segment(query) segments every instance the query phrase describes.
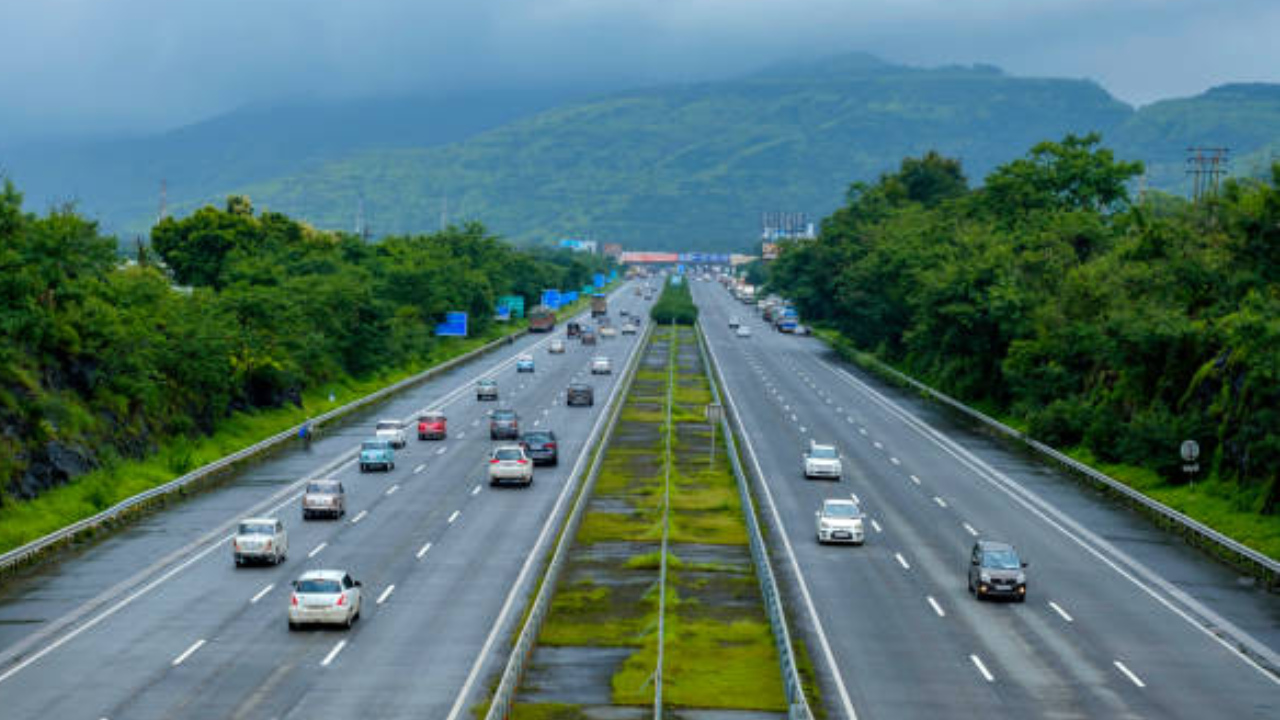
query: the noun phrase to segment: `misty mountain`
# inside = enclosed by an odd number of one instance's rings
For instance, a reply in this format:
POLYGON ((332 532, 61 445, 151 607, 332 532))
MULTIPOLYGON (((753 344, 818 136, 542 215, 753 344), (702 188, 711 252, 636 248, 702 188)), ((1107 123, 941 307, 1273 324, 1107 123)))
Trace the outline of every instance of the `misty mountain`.
POLYGON ((1231 84, 1192 98, 1164 101, 1135 111, 1089 81, 1011 77, 990 66, 911 68, 855 53, 822 61, 784 64, 730 81, 654 87, 570 101, 537 93, 504 94, 416 112, 332 105, 326 113, 241 113, 159 138, 99 147, 88 159, 65 155, 61 167, 49 162, 34 185, 19 171, 13 175, 33 199, 59 195, 57 181, 72 178, 93 190, 76 190, 86 211, 99 214, 113 231, 143 232, 154 217, 158 177, 168 177, 172 211, 184 213, 233 191, 248 194, 257 206, 287 212, 322 227, 351 229, 361 197, 375 234, 422 231, 437 228, 446 212, 448 220, 478 219, 507 236, 535 242, 584 233, 637 248, 747 249, 755 244, 761 211, 805 212, 817 220, 839 206, 850 183, 896 167, 901 158, 933 149, 960 158, 975 185, 995 166, 1023 154, 1037 141, 1097 130, 1121 157, 1149 162, 1149 186, 1183 193, 1185 147, 1198 144, 1231 146, 1237 171, 1249 172, 1280 148, 1280 86, 1231 84))

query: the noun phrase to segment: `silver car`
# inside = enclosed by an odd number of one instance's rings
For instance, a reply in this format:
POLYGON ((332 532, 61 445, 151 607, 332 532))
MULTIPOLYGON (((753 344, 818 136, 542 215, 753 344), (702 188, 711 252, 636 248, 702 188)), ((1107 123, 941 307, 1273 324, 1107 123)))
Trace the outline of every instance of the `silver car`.
POLYGON ((245 518, 240 522, 232 539, 233 556, 236 565, 240 566, 252 561, 268 562, 275 566, 287 558, 288 538, 282 521, 276 518, 245 518))
POLYGON ((293 582, 288 613, 289 630, 298 630, 301 626, 312 624, 331 625, 335 624, 350 628, 360 616, 362 602, 361 583, 352 579, 349 573, 339 570, 313 570, 305 573, 297 580, 293 582))
POLYGON ((842 473, 842 465, 839 453, 834 446, 811 441, 809 451, 804 454, 804 474, 806 478, 827 478, 840 480, 842 473))
POLYGON ((828 499, 823 502, 821 509, 815 512, 817 537, 819 543, 842 542, 861 545, 864 541, 863 515, 857 504, 851 499, 828 499))
POLYGON ((597 356, 591 360, 591 374, 611 374, 612 368, 610 358, 603 356, 597 356))
POLYGON ((339 517, 345 515, 345 489, 340 481, 331 479, 317 479, 307 483, 302 499, 302 510, 304 519, 311 519, 318 516, 339 517))
POLYGON ((533 465, 522 447, 518 445, 505 445, 494 448, 489 463, 489 475, 490 485, 495 486, 508 482, 514 482, 527 486, 532 484, 533 478, 533 465))

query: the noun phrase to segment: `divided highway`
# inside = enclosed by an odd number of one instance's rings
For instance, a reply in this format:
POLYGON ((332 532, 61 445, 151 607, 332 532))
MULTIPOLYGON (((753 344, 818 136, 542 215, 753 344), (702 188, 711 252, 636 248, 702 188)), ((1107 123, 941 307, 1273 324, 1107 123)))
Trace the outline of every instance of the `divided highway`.
POLYGON ((778 334, 716 283, 693 282, 712 355, 724 373, 729 397, 745 424, 744 453, 769 488, 761 512, 774 508, 784 530, 778 567, 796 583, 791 612, 806 628, 816 665, 828 669, 826 702, 836 716, 852 718, 1271 718, 1280 717, 1280 680, 1252 658, 1273 663, 1280 645, 1280 598, 1255 588, 1185 544, 1040 463, 953 420, 924 401, 881 384, 841 362, 817 339, 778 334), (1029 563, 1026 604, 976 601, 968 592, 966 572, 970 548, 980 538, 1011 541, 1029 563), (817 545, 814 514, 824 498, 853 496, 869 516, 864 547, 817 545), (803 479, 801 457, 810 440, 836 444, 844 456, 844 478, 838 482, 803 479), (752 329, 751 337, 737 337, 727 324, 735 316, 752 329), (1251 657, 1236 650, 1237 640, 1252 646, 1251 657))
MULTIPOLYGON (((0 586, 0 707, 5 718, 448 718, 464 716, 483 692, 491 648, 509 639, 497 623, 515 620, 523 606, 517 579, 537 579, 530 555, 539 538, 554 536, 549 521, 617 384, 615 375, 589 375, 590 357, 605 354, 619 370, 636 350, 635 336, 620 336, 590 348, 569 341, 565 355, 548 354, 547 341, 563 335, 563 325, 552 335, 533 335, 407 392, 370 412, 329 429, 310 449, 283 451, 219 488, 147 518, 128 530, 34 575, 0 586), (487 485, 488 409, 509 406, 520 412, 523 429, 554 429, 559 438, 560 466, 538 467, 532 487, 492 489, 487 485), (345 569, 363 583, 365 607, 353 630, 289 631, 285 623, 291 580, 313 568, 345 569), (413 433, 390 473, 358 473, 353 452, 379 418, 411 419, 422 409, 442 409, 449 417, 449 439, 422 443, 413 433), (228 541, 233 522, 247 515, 278 514, 289 529, 289 559, 279 566, 235 568, 228 541), (334 476, 346 485, 348 512, 343 519, 302 521, 299 503, 302 479, 334 476), (593 408, 565 407, 564 391, 574 379, 594 384, 597 399, 593 408), (472 386, 481 376, 498 379, 500 401, 478 403, 472 386), (513 360, 525 351, 535 356, 536 372, 517 375, 513 360)), ((645 315, 648 307, 625 286, 610 301, 615 325, 620 307, 645 315)))

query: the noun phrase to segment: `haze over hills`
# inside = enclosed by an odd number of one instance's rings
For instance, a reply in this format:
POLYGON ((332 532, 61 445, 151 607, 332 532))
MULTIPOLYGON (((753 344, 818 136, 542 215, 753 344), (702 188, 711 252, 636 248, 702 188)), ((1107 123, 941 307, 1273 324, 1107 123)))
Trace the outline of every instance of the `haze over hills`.
POLYGON ((911 68, 855 53, 818 62, 787 64, 729 81, 647 88, 569 102, 532 94, 477 99, 467 108, 436 104, 420 125, 404 121, 405 113, 371 107, 332 110, 323 122, 295 113, 246 121, 236 114, 192 132, 63 155, 55 162, 6 162, 31 198, 76 196, 113 231, 144 232, 154 217, 159 176, 169 178, 171 208, 182 213, 232 192, 246 192, 256 204, 285 212, 324 227, 351 229, 361 197, 375 234, 422 231, 436 228, 447 206, 449 220, 476 219, 515 239, 538 241, 582 233, 640 248, 748 249, 754 242, 760 212, 780 209, 822 217, 840 204, 850 181, 872 179, 907 156, 933 149, 961 159, 974 185, 994 166, 1025 153, 1034 142, 1098 130, 1121 157, 1149 162, 1148 186, 1182 192, 1185 147, 1195 144, 1231 146, 1237 171, 1251 172, 1280 147, 1280 85, 1232 85, 1134 110, 1089 81, 1011 77, 990 66, 911 68), (68 177, 76 178, 76 188, 54 191, 68 177))

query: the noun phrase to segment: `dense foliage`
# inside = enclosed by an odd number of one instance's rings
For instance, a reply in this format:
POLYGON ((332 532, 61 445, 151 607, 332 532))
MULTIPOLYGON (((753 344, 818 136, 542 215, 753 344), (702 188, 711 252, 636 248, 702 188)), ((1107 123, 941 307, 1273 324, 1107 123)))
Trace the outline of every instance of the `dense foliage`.
POLYGON ((665 325, 672 323, 691 326, 696 322, 698 314, 697 308, 693 301, 690 289, 686 278, 674 276, 666 282, 657 301, 650 310, 650 316, 654 322, 665 325))
POLYGON ((963 398, 1023 420, 1035 437, 1063 447, 1083 446, 1101 460, 1151 467, 1172 483, 1183 481, 1177 447, 1186 438, 1196 439, 1216 477, 1246 489, 1262 513, 1280 512, 1280 201, 1280 164, 1273 166, 1270 181, 1229 181, 1218 197, 1194 205, 1167 198, 1133 205, 1126 188, 1143 167, 1118 160, 1094 136, 1037 144, 1027 156, 994 169, 981 189, 967 189, 959 163, 935 155, 909 160, 874 184, 853 184, 844 207, 825 220, 819 240, 787 244, 770 271, 770 286, 795 300, 804 316, 834 324, 852 342, 963 398))
POLYGON ((7 182, 0 199, 0 308, 4 339, 0 346, 0 478, 7 495, 26 498, 112 458, 142 456, 168 436, 207 432, 232 412, 297 402, 304 390, 330 381, 419 364, 441 342, 432 331, 445 311, 468 311, 473 336, 489 329, 498 295, 523 294, 531 307, 546 287, 579 287, 604 268, 603 260, 578 253, 519 250, 472 224, 431 235, 391 237, 373 245, 351 235, 320 232, 277 213, 256 214, 245 198, 232 197, 224 209, 207 207, 183 219, 166 219, 154 228, 152 249, 136 263, 120 263, 114 238, 101 236, 95 224, 64 208, 41 218, 23 211, 19 193, 7 182))

